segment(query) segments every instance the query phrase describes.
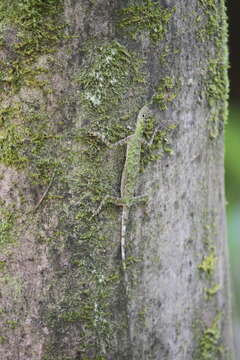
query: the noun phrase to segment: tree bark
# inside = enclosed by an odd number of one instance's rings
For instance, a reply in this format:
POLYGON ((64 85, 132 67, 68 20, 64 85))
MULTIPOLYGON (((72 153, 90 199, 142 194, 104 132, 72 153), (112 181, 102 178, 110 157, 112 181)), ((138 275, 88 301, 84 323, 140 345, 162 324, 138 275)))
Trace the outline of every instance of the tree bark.
POLYGON ((0 358, 8 360, 102 360, 119 359, 188 360, 233 359, 229 295, 228 265, 225 230, 223 152, 223 134, 228 89, 225 9, 223 0, 160 1, 90 0, 20 0, 9 3, 4 0, 1 5, 1 37, 0 70, 1 93, 0 166, 1 170, 0 189, 1 207, 0 234, 1 256, 0 261, 1 301, 0 358), (121 249, 121 208, 109 201, 102 202, 107 196, 120 197, 121 177, 126 155, 126 145, 110 146, 134 133, 138 113, 145 104, 152 110, 145 125, 136 195, 148 195, 146 204, 132 204, 127 225, 126 246, 127 278, 124 270, 121 249), (151 146, 145 144, 152 139, 151 146))

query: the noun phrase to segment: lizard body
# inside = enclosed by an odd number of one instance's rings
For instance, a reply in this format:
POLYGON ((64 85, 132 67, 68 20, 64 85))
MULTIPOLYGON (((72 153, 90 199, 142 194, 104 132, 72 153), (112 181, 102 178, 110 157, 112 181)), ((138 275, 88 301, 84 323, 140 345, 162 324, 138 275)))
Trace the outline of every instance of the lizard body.
POLYGON ((130 209, 131 206, 134 202, 143 200, 144 196, 135 196, 135 190, 140 169, 141 147, 143 140, 143 135, 145 122, 150 110, 148 108, 145 104, 140 110, 137 118, 135 131, 132 136, 128 138, 127 144, 126 155, 124 166, 121 179, 121 203, 118 203, 118 205, 122 206, 121 227, 121 255, 123 272, 126 291, 127 296, 128 294, 128 278, 126 266, 126 232, 130 209))
MULTIPOLYGON (((140 170, 141 150, 142 143, 144 142, 143 135, 146 121, 150 112, 149 108, 145 105, 140 110, 138 114, 134 133, 126 138, 121 140, 114 144, 110 144, 103 136, 95 132, 91 132, 90 135, 99 137, 107 146, 111 147, 119 145, 127 144, 125 161, 121 177, 120 198, 115 197, 108 195, 103 199, 94 215, 94 216, 98 214, 104 204, 108 201, 122 207, 121 222, 121 241, 120 241, 122 265, 126 294, 128 297, 128 278, 126 264, 126 235, 127 223, 129 218, 130 206, 134 203, 146 200, 146 196, 135 196, 135 191, 140 170)), ((150 144, 153 141, 152 137, 150 144)), ((153 137, 154 137, 155 133, 154 131, 153 137)))

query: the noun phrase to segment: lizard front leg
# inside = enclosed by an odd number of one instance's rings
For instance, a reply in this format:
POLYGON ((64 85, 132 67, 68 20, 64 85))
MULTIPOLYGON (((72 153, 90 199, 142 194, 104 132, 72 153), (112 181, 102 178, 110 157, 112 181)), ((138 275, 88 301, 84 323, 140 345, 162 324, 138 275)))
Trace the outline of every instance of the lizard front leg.
POLYGON ((128 142, 134 135, 130 135, 114 143, 109 142, 104 135, 98 132, 94 131, 87 131, 88 135, 93 137, 97 138, 102 141, 102 143, 106 145, 107 147, 112 148, 117 146, 121 146, 127 144, 128 142))
POLYGON ((146 195, 138 195, 133 197, 129 199, 120 198, 109 195, 106 195, 100 203, 100 204, 96 210, 93 213, 91 217, 91 219, 98 215, 104 206, 108 203, 110 203, 120 207, 129 206, 127 207, 140 203, 146 203, 148 200, 148 196, 146 195))

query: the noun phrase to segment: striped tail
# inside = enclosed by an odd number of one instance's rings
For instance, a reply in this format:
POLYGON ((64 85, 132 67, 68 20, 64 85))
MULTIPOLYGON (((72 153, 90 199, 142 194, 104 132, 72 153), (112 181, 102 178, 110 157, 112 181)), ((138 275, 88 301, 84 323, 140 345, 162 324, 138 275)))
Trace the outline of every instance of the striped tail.
POLYGON ((121 254, 122 266, 124 281, 126 293, 127 298, 128 298, 129 292, 128 275, 127 273, 126 258, 126 232, 128 217, 129 213, 129 209, 127 207, 123 207, 122 213, 121 230, 121 254))

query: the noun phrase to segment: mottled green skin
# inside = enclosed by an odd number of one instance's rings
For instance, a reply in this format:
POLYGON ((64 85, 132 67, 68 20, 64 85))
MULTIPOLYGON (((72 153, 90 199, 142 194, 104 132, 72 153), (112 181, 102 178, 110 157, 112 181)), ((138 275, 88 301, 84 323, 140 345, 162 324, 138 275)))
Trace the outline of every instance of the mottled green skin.
POLYGON ((125 203, 129 206, 134 195, 135 190, 137 182, 139 175, 140 167, 141 151, 141 147, 143 142, 144 126, 146 123, 147 116, 151 113, 146 105, 139 111, 137 119, 135 131, 128 141, 127 145, 126 156, 124 167, 122 174, 121 185, 121 196, 125 203))

